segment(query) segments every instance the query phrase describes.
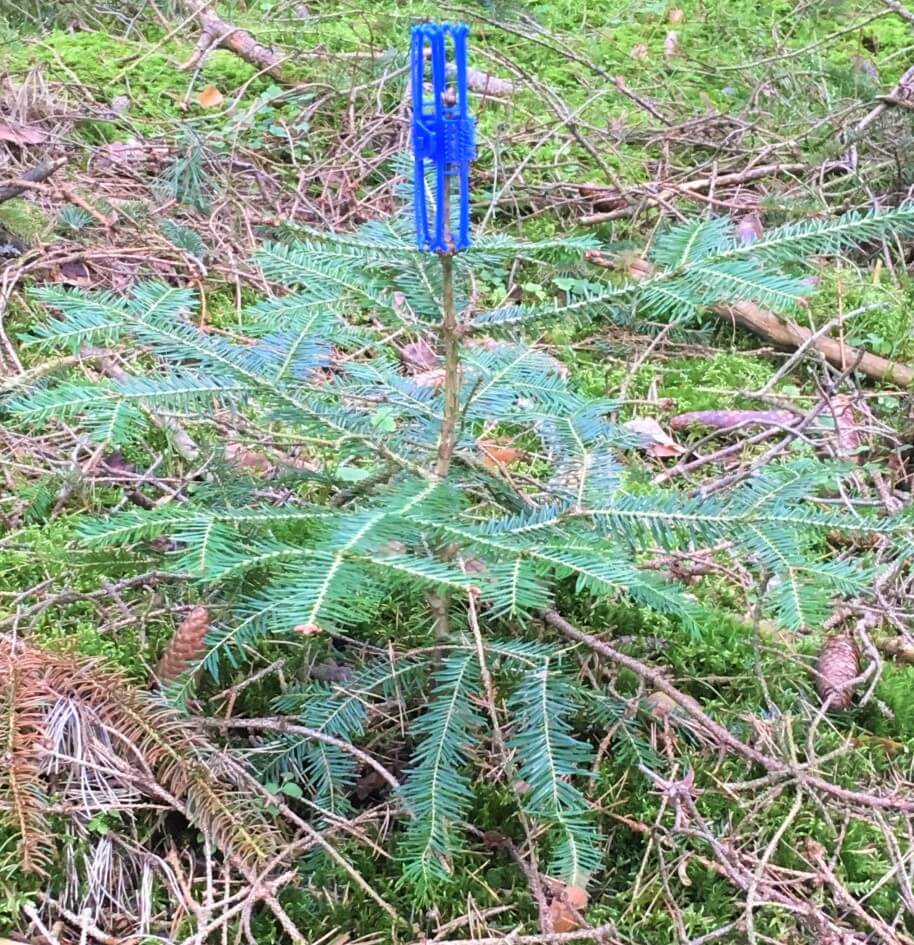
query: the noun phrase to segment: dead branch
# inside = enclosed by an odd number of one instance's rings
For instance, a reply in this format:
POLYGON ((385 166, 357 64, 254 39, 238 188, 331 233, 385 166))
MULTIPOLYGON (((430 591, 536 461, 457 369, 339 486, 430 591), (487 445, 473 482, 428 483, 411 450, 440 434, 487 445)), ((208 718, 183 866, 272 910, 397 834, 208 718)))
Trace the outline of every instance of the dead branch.
POLYGON ((912 83, 914 83, 914 66, 907 69, 890 92, 885 95, 879 96, 879 103, 864 116, 857 124, 854 129, 855 134, 859 135, 882 115, 890 105, 909 109, 914 108, 914 104, 907 97, 911 90, 912 83))
MULTIPOLYGON (((81 208, 106 229, 111 227, 115 221, 115 215, 105 216, 83 197, 70 187, 61 184, 57 189, 64 198, 70 203, 81 208)), ((42 193, 51 193, 51 186, 43 183, 31 182, 22 178, 9 186, 17 188, 20 193, 27 190, 42 193)))
POLYGON ((654 186, 651 191, 640 188, 624 194, 614 189, 585 185, 587 195, 595 198, 595 206, 612 204, 614 209, 582 216, 579 221, 586 226, 609 221, 634 214, 638 208, 646 204, 662 204, 680 196, 703 192, 712 187, 717 188, 742 184, 767 177, 793 173, 804 170, 807 165, 799 163, 773 163, 750 168, 744 171, 701 178, 679 184, 668 183, 659 190, 654 186))
POLYGON ((7 184, 0 186, 0 203, 7 201, 26 192, 31 184, 40 184, 45 181, 68 162, 67 157, 54 160, 45 161, 26 171, 17 179, 7 184))
MULTIPOLYGON (((856 369, 871 379, 895 384, 902 387, 914 387, 914 368, 828 337, 821 337, 812 341, 812 347, 823 355, 830 364, 840 369, 856 362, 856 369)), ((714 308, 715 313, 736 323, 776 346, 788 349, 798 348, 812 339, 813 332, 751 302, 744 301, 733 305, 719 305, 714 308)))
POLYGON ((709 716, 697 701, 671 684, 660 671, 622 652, 600 638, 579 630, 556 611, 552 610, 544 612, 544 619, 567 638, 584 644, 599 655, 631 671, 668 697, 703 726, 721 747, 727 748, 758 765, 770 773, 796 778, 799 782, 830 796, 844 803, 860 807, 914 812, 914 801, 903 798, 881 796, 846 789, 767 754, 747 744, 709 716))
MULTIPOLYGON (((711 309, 716 315, 742 327, 777 347, 788 350, 811 347, 817 351, 834 367, 844 371, 850 365, 869 378, 906 387, 914 387, 914 368, 825 336, 794 323, 781 316, 750 301, 744 301, 732 304, 717 304, 711 309)), ((639 259, 627 265, 629 274, 636 279, 645 279, 653 273, 653 266, 645 260, 639 259)), ((605 265, 605 259, 599 260, 589 253, 588 259, 598 265, 605 265)))
POLYGON ((281 69, 283 58, 270 47, 258 42, 251 34, 227 22, 212 11, 201 9, 195 12, 202 31, 196 48, 187 62, 181 65, 182 71, 189 71, 195 68, 210 50, 221 46, 228 49, 261 71, 270 74, 279 79, 283 78, 281 69))

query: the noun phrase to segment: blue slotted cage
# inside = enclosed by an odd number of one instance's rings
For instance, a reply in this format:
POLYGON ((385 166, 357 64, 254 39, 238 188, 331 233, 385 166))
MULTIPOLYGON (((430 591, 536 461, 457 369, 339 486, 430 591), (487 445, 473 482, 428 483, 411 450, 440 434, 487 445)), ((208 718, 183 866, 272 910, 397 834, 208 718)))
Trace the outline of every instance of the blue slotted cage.
POLYGON ((442 253, 466 249, 471 245, 469 213, 469 166, 475 155, 475 119, 469 115, 467 87, 467 54, 469 26, 459 23, 423 23, 412 27, 411 50, 411 82, 413 106, 412 141, 415 165, 414 198, 417 244, 421 250, 442 253), (426 171, 434 168, 434 207, 431 218, 427 190, 426 171), (457 197, 457 232, 451 229, 450 211, 451 197, 457 197), (430 83, 427 79, 426 68, 430 66, 430 83), (452 61, 448 61, 449 49, 452 53, 452 61))

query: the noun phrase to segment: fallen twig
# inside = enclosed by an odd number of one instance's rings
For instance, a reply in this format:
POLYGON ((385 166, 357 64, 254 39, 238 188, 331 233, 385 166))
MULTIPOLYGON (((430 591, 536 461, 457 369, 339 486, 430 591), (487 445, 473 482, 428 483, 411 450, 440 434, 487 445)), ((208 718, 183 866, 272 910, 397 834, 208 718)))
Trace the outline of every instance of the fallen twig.
POLYGON ((585 185, 587 196, 593 197, 595 206, 614 204, 614 208, 606 211, 589 214, 579 218, 583 225, 592 225, 632 215, 643 204, 665 203, 677 196, 687 196, 692 193, 705 191, 712 187, 716 188, 741 184, 766 177, 798 172, 805 169, 807 165, 800 163, 773 163, 754 167, 744 171, 705 177, 681 183, 669 183, 658 189, 649 190, 638 188, 626 193, 596 185, 585 185))
POLYGON ((0 186, 0 203, 10 200, 28 190, 32 184, 40 184, 45 181, 68 162, 68 158, 60 158, 55 160, 45 161, 26 171, 18 178, 7 184, 0 186))
POLYGON ((914 812, 914 800, 876 795, 846 789, 764 753, 744 742, 722 725, 710 717, 696 700, 672 685, 660 671, 622 652, 600 638, 579 630, 555 610, 544 612, 544 619, 567 638, 584 644, 596 653, 629 670, 663 693, 687 713, 701 723, 720 745, 763 767, 766 771, 796 778, 799 782, 837 799, 845 804, 853 804, 861 807, 914 812))
POLYGON ((854 129, 855 134, 859 135, 874 122, 891 106, 906 108, 914 108, 914 104, 905 97, 911 89, 912 82, 914 82, 914 66, 907 69, 893 88, 888 94, 879 96, 879 103, 864 116, 857 124, 854 129))
MULTIPOLYGON (((775 313, 749 301, 742 301, 737 303, 713 305, 711 309, 714 313, 748 330, 775 346, 790 350, 811 347, 817 351, 833 366, 843 370, 851 365, 869 378, 906 387, 914 386, 914 368, 839 341, 798 325, 775 313)), ((645 279, 653 273, 653 266, 645 260, 639 259, 627 265, 628 274, 635 279, 645 279)), ((606 265, 605 259, 598 259, 591 253, 587 258, 598 265, 606 265)))
POLYGON ((282 78, 281 68, 283 60, 272 48, 258 42, 251 34, 232 25, 213 12, 202 9, 196 11, 196 18, 200 24, 202 32, 196 48, 190 58, 180 68, 184 71, 188 71, 196 67, 211 48, 222 47, 227 48, 244 60, 263 72, 269 73, 276 78, 282 78))
MULTIPOLYGON (((114 215, 108 216, 103 214, 83 197, 71 188, 65 185, 61 185, 57 188, 66 201, 81 208, 106 229, 111 227, 115 221, 114 215)), ((52 192, 50 185, 21 179, 10 186, 18 188, 20 193, 27 190, 42 193, 52 192)))

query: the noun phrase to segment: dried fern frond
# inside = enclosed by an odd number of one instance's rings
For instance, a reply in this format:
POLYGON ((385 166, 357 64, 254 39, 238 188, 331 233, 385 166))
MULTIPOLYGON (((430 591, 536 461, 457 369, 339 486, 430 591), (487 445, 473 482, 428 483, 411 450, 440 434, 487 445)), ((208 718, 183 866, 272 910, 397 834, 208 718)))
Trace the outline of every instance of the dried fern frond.
POLYGON ((205 637, 210 624, 209 612, 206 607, 201 606, 194 609, 179 626, 156 666, 155 677, 161 683, 167 683, 177 679, 206 654, 205 637))

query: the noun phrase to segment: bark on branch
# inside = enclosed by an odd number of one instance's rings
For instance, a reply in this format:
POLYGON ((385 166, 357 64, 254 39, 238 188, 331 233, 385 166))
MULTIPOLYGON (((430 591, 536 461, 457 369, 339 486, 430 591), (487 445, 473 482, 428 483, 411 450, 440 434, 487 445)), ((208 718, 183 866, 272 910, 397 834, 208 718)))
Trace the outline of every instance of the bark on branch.
POLYGON ((26 171, 18 179, 4 185, 0 186, 0 203, 13 199, 28 190, 30 184, 39 184, 45 181, 68 162, 66 157, 57 159, 45 161, 26 171))
POLYGON ((196 14, 202 33, 195 50, 190 58, 181 68, 186 71, 195 68, 210 50, 221 46, 226 48, 261 71, 282 80, 282 57, 270 47, 258 42, 251 34, 225 21, 215 13, 208 10, 199 10, 196 14))
MULTIPOLYGON (((788 350, 795 350, 802 347, 815 349, 834 367, 844 371, 851 366, 871 379, 891 383, 901 387, 914 387, 914 367, 883 357, 823 335, 814 337, 814 332, 752 302, 744 301, 736 303, 715 305, 712 309, 718 316, 744 328, 776 347, 788 350)), ((628 270, 632 278, 643 279, 651 275, 653 268, 650 263, 639 259, 630 265, 628 270)), ((607 265, 591 253, 588 258, 599 265, 607 265)))

